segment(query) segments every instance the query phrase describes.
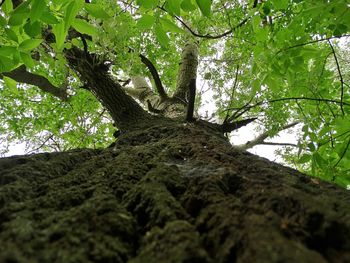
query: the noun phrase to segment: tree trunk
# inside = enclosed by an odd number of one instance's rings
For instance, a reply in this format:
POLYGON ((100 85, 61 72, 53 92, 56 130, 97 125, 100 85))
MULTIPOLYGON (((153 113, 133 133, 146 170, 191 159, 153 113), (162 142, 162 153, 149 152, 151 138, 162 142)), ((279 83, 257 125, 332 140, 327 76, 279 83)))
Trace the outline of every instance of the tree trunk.
POLYGON ((49 153, 0 159, 0 262, 163 262, 267 262, 350 262, 350 199, 349 192, 332 185, 314 180, 293 170, 231 147, 227 140, 202 122, 186 124, 169 121, 156 124, 148 128, 131 131, 120 135, 115 147, 103 150, 80 150, 58 153, 49 153))

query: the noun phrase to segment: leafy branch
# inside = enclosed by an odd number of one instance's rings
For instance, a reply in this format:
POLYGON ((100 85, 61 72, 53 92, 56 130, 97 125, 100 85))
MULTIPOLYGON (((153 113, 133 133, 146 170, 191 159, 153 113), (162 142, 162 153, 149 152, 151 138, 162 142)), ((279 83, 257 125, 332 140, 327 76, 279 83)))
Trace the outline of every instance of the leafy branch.
POLYGON ((0 74, 0 77, 5 76, 11 78, 16 81, 22 83, 33 85, 37 86, 39 88, 43 91, 49 93, 54 96, 64 101, 68 100, 68 95, 66 91, 66 88, 59 88, 55 86, 46 78, 40 75, 32 73, 28 71, 27 70, 25 65, 22 65, 9 72, 4 72, 0 74))

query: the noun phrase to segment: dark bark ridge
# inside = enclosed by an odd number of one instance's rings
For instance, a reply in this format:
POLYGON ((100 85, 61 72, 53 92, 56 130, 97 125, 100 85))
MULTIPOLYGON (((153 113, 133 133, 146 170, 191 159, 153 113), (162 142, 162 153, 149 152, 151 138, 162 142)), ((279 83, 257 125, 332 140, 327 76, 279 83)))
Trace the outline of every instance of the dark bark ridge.
POLYGON ((90 54, 78 48, 74 47, 64 52, 70 67, 76 71, 79 75, 80 79, 91 92, 100 100, 102 104, 109 112, 114 121, 115 121, 120 129, 124 131, 132 129, 137 124, 146 123, 152 118, 134 99, 127 95, 120 84, 112 79, 108 71, 108 66, 104 64, 104 62, 97 54, 90 54))
POLYGON ((302 174, 232 147, 223 136, 200 123, 178 123, 173 121, 121 134, 114 149, 98 150, 78 150, 60 153, 49 153, 0 159, 0 262, 214 262, 316 262, 350 262, 350 193, 327 183, 316 181, 302 174))

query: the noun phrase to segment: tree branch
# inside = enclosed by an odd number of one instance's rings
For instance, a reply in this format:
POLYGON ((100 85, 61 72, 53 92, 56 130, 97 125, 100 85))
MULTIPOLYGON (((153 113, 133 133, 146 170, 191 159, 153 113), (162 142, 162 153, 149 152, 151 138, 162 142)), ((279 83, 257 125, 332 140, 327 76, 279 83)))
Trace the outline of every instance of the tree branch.
POLYGON ((337 100, 327 99, 318 98, 302 97, 290 97, 286 98, 282 98, 278 99, 261 101, 256 103, 252 105, 247 105, 247 104, 242 107, 237 108, 237 107, 227 109, 224 111, 235 110, 240 110, 244 109, 244 113, 245 112, 251 109, 264 104, 278 102, 283 101, 294 100, 298 101, 299 100, 306 100, 322 102, 326 102, 330 103, 341 104, 346 106, 350 106, 350 103, 342 102, 337 100))
POLYGON ((328 41, 332 39, 335 39, 345 37, 350 37, 349 33, 344 35, 339 36, 335 36, 324 38, 319 39, 310 41, 308 42, 297 44, 296 45, 285 48, 278 51, 277 54, 281 53, 282 52, 287 51, 287 50, 308 45, 324 41, 328 41))
POLYGON ((190 82, 189 87, 189 93, 188 100, 187 111, 186 120, 187 122, 191 122, 195 119, 193 118, 194 110, 195 99, 196 91, 196 79, 192 79, 190 82))
POLYGON ((339 62, 333 46, 329 39, 328 42, 331 48, 333 54, 337 69, 340 80, 341 86, 340 106, 343 115, 345 115, 343 107, 344 89, 344 82, 342 74, 340 68, 339 62))
POLYGON ((108 66, 105 65, 104 62, 99 55, 90 53, 89 53, 87 57, 84 51, 76 47, 73 47, 65 51, 65 56, 70 67, 76 72, 77 72, 82 82, 86 84, 89 90, 101 101, 102 105, 106 108, 117 125, 122 131, 127 131, 146 123, 151 117, 136 101, 126 94, 121 85, 117 82, 113 80, 108 71, 108 66))
POLYGON ((225 122, 221 125, 221 129, 223 133, 228 133, 240 128, 247 125, 252 122, 256 120, 258 118, 247 118, 249 119, 245 119, 233 122, 225 122))
MULTIPOLYGON (((175 15, 174 14, 174 18, 181 23, 183 27, 184 27, 194 36, 200 38, 214 39, 218 39, 229 35, 242 26, 251 18, 249 17, 244 19, 238 24, 234 27, 227 31, 221 34, 217 35, 212 35, 208 34, 204 35, 199 34, 194 31, 179 17, 175 15)), ((168 13, 168 12, 165 8, 158 6, 158 8, 168 13)))
POLYGON ((59 88, 55 86, 46 78, 40 75, 35 74, 27 71, 25 65, 22 65, 9 72, 4 72, 0 74, 0 75, 8 77, 18 82, 32 85, 36 86, 43 91, 49 93, 54 96, 64 101, 66 101, 68 97, 67 93, 65 88, 59 88))
POLYGON ((144 55, 140 54, 139 57, 140 57, 142 62, 146 65, 150 72, 153 78, 159 95, 162 99, 166 99, 168 97, 163 86, 158 73, 155 67, 151 61, 146 57, 144 55))
POLYGON ((197 75, 198 59, 198 44, 191 40, 189 40, 186 44, 182 52, 181 60, 180 65, 178 71, 176 87, 173 97, 185 102, 186 102, 188 90, 190 84, 193 79, 196 79, 197 75))
MULTIPOLYGON (((239 145, 238 147, 245 150, 249 149, 257 145, 264 144, 271 144, 264 141, 269 137, 269 133, 270 132, 266 131, 261 134, 257 136, 254 140, 248 142, 242 145, 239 145)), ((298 122, 293 122, 291 123, 286 125, 282 127, 279 131, 280 132, 287 129, 291 128, 300 123, 298 122)))
POLYGON ((298 147, 298 145, 297 144, 289 143, 285 143, 269 142, 264 142, 260 143, 260 145, 264 145, 277 146, 287 146, 298 147))

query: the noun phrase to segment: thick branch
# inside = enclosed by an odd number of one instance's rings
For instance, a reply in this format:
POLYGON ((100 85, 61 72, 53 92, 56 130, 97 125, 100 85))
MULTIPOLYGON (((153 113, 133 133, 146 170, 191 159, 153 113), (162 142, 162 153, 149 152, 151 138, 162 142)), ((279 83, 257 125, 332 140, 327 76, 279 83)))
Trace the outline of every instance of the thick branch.
MULTIPOLYGON (((264 144, 268 144, 264 141, 269 137, 269 132, 267 131, 265 132, 264 132, 258 136, 253 140, 246 143, 242 145, 239 145, 238 147, 244 150, 250 149, 251 148, 257 145, 264 144)), ((300 123, 298 122, 294 122, 289 124, 288 124, 282 127, 279 131, 280 132, 287 129, 291 128, 300 123)))
POLYGON ((151 61, 146 57, 141 54, 138 56, 140 57, 142 62, 146 65, 150 72, 154 80, 156 88, 160 97, 163 99, 167 98, 168 97, 163 86, 158 73, 155 67, 151 61))
POLYGON ((177 78, 177 84, 175 92, 173 97, 177 98, 187 103, 187 95, 189 87, 191 80, 196 79, 197 74, 198 58, 198 47, 197 43, 190 41, 185 45, 183 50, 177 78))
POLYGON ((190 82, 189 87, 189 95, 187 109, 186 121, 191 122, 195 119, 193 118, 194 110, 195 99, 196 91, 196 79, 192 79, 190 82))
POLYGON ((230 123, 225 122, 221 125, 221 129, 223 133, 228 133, 240 128, 247 125, 252 122, 256 120, 258 118, 247 118, 249 119, 245 119, 233 122, 228 122, 230 123))
POLYGON ((23 65, 9 72, 4 72, 0 74, 2 75, 11 78, 16 81, 22 83, 28 84, 36 86, 42 90, 43 91, 49 93, 54 96, 55 96, 64 101, 67 100, 67 96, 66 89, 64 88, 59 88, 53 85, 49 80, 42 76, 27 71, 25 66, 23 65))
POLYGON ((129 130, 138 125, 145 122, 145 120, 151 117, 148 113, 141 108, 136 101, 126 94, 121 85, 112 79, 108 72, 108 67, 100 59, 98 55, 94 54, 90 54, 86 55, 83 50, 73 47, 65 52, 65 55, 71 68, 79 74, 81 81, 85 82, 89 90, 100 100, 104 107, 108 110, 116 124, 122 131, 129 130))

